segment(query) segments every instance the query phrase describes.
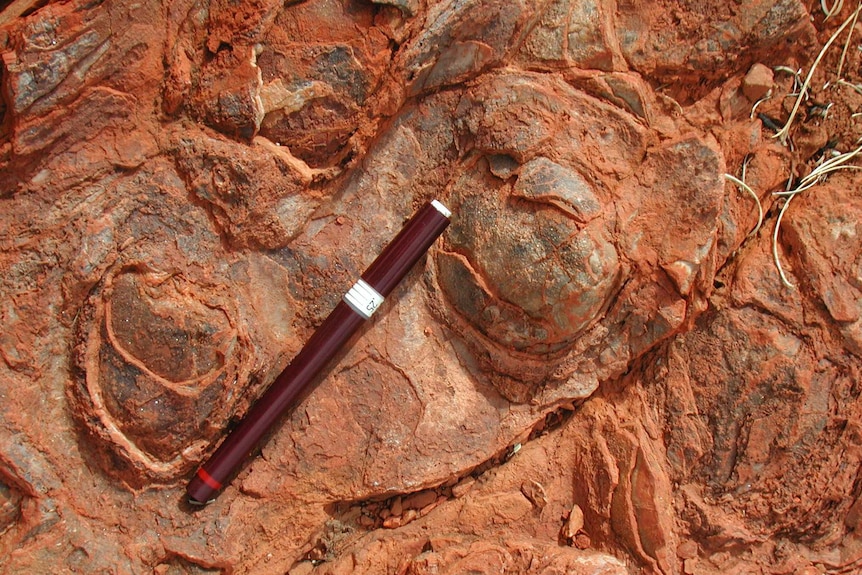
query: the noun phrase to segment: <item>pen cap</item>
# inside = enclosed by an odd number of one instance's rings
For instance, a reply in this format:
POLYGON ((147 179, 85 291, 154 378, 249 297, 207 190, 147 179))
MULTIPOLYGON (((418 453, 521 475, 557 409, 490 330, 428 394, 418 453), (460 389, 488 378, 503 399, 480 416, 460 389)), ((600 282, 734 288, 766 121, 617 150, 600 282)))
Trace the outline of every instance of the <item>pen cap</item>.
POLYGON ((424 254, 450 223, 449 210, 439 202, 435 200, 428 203, 414 215, 360 277, 384 297, 388 296, 394 288, 424 254))

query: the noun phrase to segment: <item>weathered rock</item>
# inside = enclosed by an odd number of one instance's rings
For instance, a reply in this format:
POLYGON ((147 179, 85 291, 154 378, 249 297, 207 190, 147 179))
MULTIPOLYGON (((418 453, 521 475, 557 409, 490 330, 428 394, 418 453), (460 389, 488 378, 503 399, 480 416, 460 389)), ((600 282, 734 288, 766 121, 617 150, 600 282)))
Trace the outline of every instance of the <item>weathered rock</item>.
POLYGON ((201 202, 208 205, 211 216, 217 225, 218 231, 238 247, 250 247, 274 249, 283 247, 300 234, 305 223, 320 203, 319 198, 307 189, 317 173, 300 160, 292 156, 289 150, 276 145, 264 138, 257 138, 249 145, 235 150, 235 142, 207 132, 201 132, 193 135, 187 130, 176 135, 173 145, 177 167, 191 193, 201 202))
POLYGON ((756 102, 767 95, 774 85, 774 78, 773 71, 768 67, 760 63, 756 63, 750 69, 743 79, 741 89, 745 96, 752 102, 756 102))
MULTIPOLYGON (((768 85, 777 93, 759 109, 778 118, 791 81, 758 67, 809 61, 837 24, 814 17, 796 0, 692 8, 591 1, 413 0, 197 1, 23 4, 0 14, 0 507, 0 570, 5 572, 252 573, 608 573, 848 572, 862 561, 859 402, 862 350, 858 175, 842 173, 795 199, 785 215, 775 250, 796 290, 784 288, 773 265, 774 191, 828 142, 845 151, 854 143, 855 92, 823 92, 835 101, 830 115, 800 114, 796 151, 780 148, 748 108, 768 85), (278 427, 215 503, 194 512, 181 501, 187 476, 262 392, 416 207, 434 197, 453 208, 453 224, 316 388, 278 427), (758 213, 751 196, 725 182, 748 159, 746 176, 770 219, 751 237, 758 213)), ((858 51, 849 50, 845 78, 857 83, 858 51)))
POLYGON ((532 10, 523 0, 508 1, 498 0, 446 0, 428 7, 428 23, 408 45, 400 56, 409 91, 413 95, 466 81, 475 77, 484 70, 501 64, 505 56, 511 51, 517 29, 526 21, 532 10))
POLYGON ((572 66, 585 69, 592 69, 609 71, 623 68, 620 55, 616 52, 611 25, 612 20, 609 13, 610 6, 592 1, 557 0, 545 4, 538 18, 529 31, 521 47, 519 56, 529 65, 541 65, 554 68, 572 66))
POLYGON ((797 0, 766 0, 749 3, 743 10, 728 4, 718 4, 693 10, 644 10, 636 3, 623 3, 615 20, 616 34, 622 54, 631 68, 658 83, 675 85, 670 93, 681 103, 692 103, 726 80, 728 70, 741 66, 744 72, 754 62, 773 63, 776 57, 785 58, 792 56, 785 50, 789 45, 803 46, 813 43, 815 33, 805 6, 797 0))
POLYGON ((376 121, 381 112, 379 102, 389 100, 379 92, 383 76, 391 66, 391 52, 388 38, 374 22, 375 7, 362 3, 318 2, 300 3, 291 9, 278 12, 270 29, 259 41, 257 62, 261 72, 263 108, 261 135, 290 149, 293 154, 315 167, 337 166, 357 150, 347 144, 365 122, 376 121))
POLYGON ((858 203, 852 192, 853 181, 839 176, 818 189, 816 197, 806 197, 801 202, 800 214, 789 220, 784 228, 787 240, 799 257, 797 267, 806 273, 799 275, 809 283, 841 334, 846 351, 862 358, 862 259, 862 231, 853 209, 858 203))

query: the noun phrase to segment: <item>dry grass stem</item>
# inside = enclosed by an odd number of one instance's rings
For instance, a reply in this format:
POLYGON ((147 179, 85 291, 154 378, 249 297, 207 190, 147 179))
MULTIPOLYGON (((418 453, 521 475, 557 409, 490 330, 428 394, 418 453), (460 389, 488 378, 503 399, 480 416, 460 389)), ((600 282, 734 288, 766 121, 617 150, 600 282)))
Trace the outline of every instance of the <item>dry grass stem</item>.
POLYGON ((809 86, 814 73, 817 67, 832 44, 848 25, 855 19, 862 8, 861 2, 851 16, 847 18, 825 44, 812 65, 803 83, 787 121, 782 129, 773 136, 779 139, 782 144, 786 143, 791 126, 799 109, 802 100, 806 97, 809 86))
POLYGON ((763 97, 756 101, 752 107, 750 114, 750 119, 754 119, 756 112, 756 110, 760 104, 771 99, 772 95, 772 89, 770 89, 763 97))
POLYGON ((786 199, 779 212, 773 234, 772 243, 772 247, 774 263, 779 273, 782 283, 789 288, 794 288, 795 286, 787 277, 783 269, 778 252, 778 237, 781 221, 787 209, 795 195, 793 195, 786 199))
POLYGON ((860 2, 860 6, 856 9, 852 15, 852 21, 846 42, 842 51, 836 75, 839 81, 842 79, 842 71, 846 56, 853 34, 860 10, 862 7, 862 2, 860 2))
POLYGON ((774 195, 786 197, 777 218, 772 240, 772 247, 774 262, 782 281, 786 286, 791 288, 795 287, 788 279, 781 264, 778 252, 778 237, 781 224, 784 215, 793 198, 820 183, 830 174, 839 170, 862 170, 862 166, 852 165, 845 165, 862 152, 862 145, 850 152, 841 153, 817 166, 812 172, 802 178, 794 188, 789 188, 792 181, 788 180, 788 190, 781 192, 775 192, 774 195))
POLYGON ((830 8, 827 9, 826 4, 826 0, 820 0, 821 8, 826 17, 826 20, 840 12, 843 7, 843 0, 836 0, 835 4, 830 8))
POLYGON ((856 91, 857 93, 862 94, 862 86, 847 81, 839 78, 836 83, 839 85, 841 85, 849 87, 856 91))
POLYGON ((730 174, 725 173, 723 177, 747 192, 752 197, 758 208, 758 220, 756 226, 749 232, 748 236, 753 236, 758 232, 762 224, 764 215, 762 204, 759 198, 749 185, 745 183, 743 174, 743 179, 740 179, 730 174))
POLYGON ((850 152, 839 154, 817 166, 812 172, 802 178, 796 187, 782 192, 774 192, 773 195, 782 196, 794 196, 806 190, 823 181, 826 176, 831 173, 840 170, 862 170, 862 166, 850 165, 844 165, 862 152, 862 145, 850 152))

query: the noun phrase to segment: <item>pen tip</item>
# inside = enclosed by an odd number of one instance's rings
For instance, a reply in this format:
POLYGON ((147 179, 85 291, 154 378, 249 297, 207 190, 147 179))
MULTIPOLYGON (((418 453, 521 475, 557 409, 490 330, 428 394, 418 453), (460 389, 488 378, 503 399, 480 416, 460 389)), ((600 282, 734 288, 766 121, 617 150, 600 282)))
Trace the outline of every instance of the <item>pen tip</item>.
POLYGON ((190 505, 202 507, 214 500, 204 501, 199 501, 190 496, 188 498, 188 502, 190 505))

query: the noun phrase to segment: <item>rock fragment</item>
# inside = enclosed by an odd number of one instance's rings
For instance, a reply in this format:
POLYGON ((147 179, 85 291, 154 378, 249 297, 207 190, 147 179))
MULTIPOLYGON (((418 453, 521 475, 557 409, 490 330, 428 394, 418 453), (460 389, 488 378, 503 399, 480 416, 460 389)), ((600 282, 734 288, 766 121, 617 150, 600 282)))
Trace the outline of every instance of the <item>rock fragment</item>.
POLYGON ((569 517, 566 522, 563 533, 564 537, 572 541, 584 527, 584 513, 580 506, 576 504, 572 508, 570 512, 569 517))
POLYGON ((755 102, 766 96, 766 95, 772 88, 774 83, 773 70, 762 63, 756 63, 750 69, 743 79, 741 87, 743 93, 751 102, 755 102))

